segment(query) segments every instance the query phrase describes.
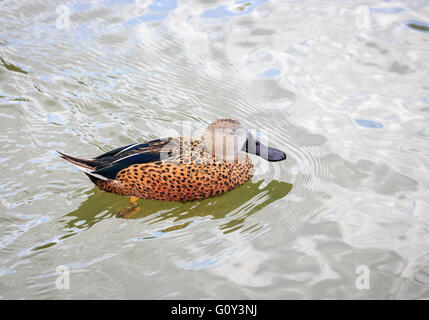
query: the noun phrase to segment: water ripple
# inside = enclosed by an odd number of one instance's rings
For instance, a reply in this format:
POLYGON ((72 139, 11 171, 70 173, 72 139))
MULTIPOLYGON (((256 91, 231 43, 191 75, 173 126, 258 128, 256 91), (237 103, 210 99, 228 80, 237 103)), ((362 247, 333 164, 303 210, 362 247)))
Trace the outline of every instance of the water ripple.
POLYGON ((0 295, 7 298, 238 298, 417 298, 427 298, 428 226, 428 101, 427 69, 429 14, 423 0, 404 3, 326 1, 322 4, 312 1, 178 1, 174 0, 79 2, 64 3, 70 10, 70 29, 57 29, 57 1, 37 1, 2 2, 1 28, 9 31, 0 37, 0 95, 1 151, 0 220, 4 227, 0 233, 0 275, 3 285, 0 295), (197 137, 208 124, 220 117, 240 118, 261 139, 288 153, 287 162, 268 163, 252 156, 257 169, 253 180, 222 197, 184 204, 141 200, 139 213, 129 219, 121 218, 129 205, 127 199, 99 191, 81 174, 57 158, 55 149, 89 158, 120 145, 183 133, 184 127, 197 137), (372 291, 357 291, 354 285, 357 265, 367 265, 371 270, 372 291), (56 266, 65 264, 71 268, 71 289, 64 293, 55 289, 56 266), (369 25, 361 25, 358 6, 368 6, 369 25))

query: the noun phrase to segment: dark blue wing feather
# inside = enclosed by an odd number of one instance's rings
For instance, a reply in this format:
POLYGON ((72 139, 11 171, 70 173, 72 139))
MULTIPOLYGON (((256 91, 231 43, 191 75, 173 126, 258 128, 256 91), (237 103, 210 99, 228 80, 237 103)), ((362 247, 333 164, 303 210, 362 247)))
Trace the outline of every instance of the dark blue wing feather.
POLYGON ((121 147, 110 151, 98 156, 93 159, 101 159, 113 157, 126 150, 126 152, 133 151, 138 149, 145 148, 149 147, 155 143, 158 143, 162 141, 164 141, 160 139, 159 139, 148 142, 137 144, 132 144, 121 147))
POLYGON ((129 144, 131 145, 124 146, 110 151, 96 157, 93 159, 100 159, 113 156, 131 146, 135 144, 129 144))
MULTIPOLYGON (((162 160, 160 155, 167 152, 162 151, 164 146, 171 141, 171 137, 166 139, 159 139, 143 143, 128 145, 108 152, 101 155, 94 159, 97 164, 91 174, 100 175, 107 178, 114 179, 118 172, 134 164, 139 164, 155 162, 162 160)), ((168 151, 167 154, 163 158, 168 157, 168 151)))
POLYGON ((92 173, 106 177, 114 180, 118 172, 135 164, 139 164, 155 162, 161 160, 161 153, 157 152, 146 152, 144 153, 136 153, 121 159, 120 159, 109 165, 92 172, 92 173))

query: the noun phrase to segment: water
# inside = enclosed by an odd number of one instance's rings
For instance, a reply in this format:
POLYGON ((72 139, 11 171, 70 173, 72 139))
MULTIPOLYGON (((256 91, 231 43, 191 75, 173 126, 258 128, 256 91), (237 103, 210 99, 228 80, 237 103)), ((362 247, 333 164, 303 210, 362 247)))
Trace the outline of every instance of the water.
POLYGON ((0 1, 0 166, 0 298, 70 299, 109 298, 198 299, 202 298, 343 299, 429 299, 429 126, 429 6, 426 0, 388 1, 196 1, 40 1, 0 1), (58 158, 55 149, 78 156, 95 156, 110 149, 130 143, 180 134, 184 126, 198 132, 219 116, 242 119, 250 128, 269 131, 270 144, 288 153, 287 161, 267 165, 248 184, 223 196, 185 204, 140 200, 140 211, 128 220, 118 216, 129 204, 127 199, 97 190, 84 175, 58 158), (57 290, 57 267, 63 265, 70 269, 70 289, 57 290))

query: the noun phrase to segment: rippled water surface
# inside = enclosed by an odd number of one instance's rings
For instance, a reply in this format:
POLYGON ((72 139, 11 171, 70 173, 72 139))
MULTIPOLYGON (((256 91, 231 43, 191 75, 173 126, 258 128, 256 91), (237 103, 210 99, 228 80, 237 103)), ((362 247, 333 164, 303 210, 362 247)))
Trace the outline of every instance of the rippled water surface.
POLYGON ((379 1, 286 1, 276 0, 236 1, 199 0, 85 1, 0 0, 0 226, 0 298, 151 298, 155 299, 228 298, 292 299, 359 298, 402 299, 429 298, 429 4, 427 0, 379 1), (129 205, 128 199, 100 191, 83 174, 60 159, 55 150, 89 158, 116 147, 140 141, 182 134, 184 126, 197 135, 211 122, 218 117, 236 118, 269 137, 270 144, 288 153, 287 161, 266 164, 252 157, 258 170, 251 182, 223 196, 184 204, 144 200, 139 200, 140 211, 126 220, 121 214, 129 205), (57 267, 62 264, 70 269, 70 289, 56 289, 57 267))

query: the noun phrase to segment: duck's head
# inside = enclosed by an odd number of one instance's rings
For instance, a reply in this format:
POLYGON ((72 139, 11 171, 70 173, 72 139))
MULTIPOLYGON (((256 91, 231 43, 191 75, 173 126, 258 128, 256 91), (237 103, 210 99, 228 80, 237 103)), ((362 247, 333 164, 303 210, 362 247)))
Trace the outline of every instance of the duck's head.
POLYGON ((239 157, 242 151, 260 156, 269 161, 280 161, 286 159, 286 154, 279 150, 267 146, 261 143, 253 136, 242 122, 234 119, 217 119, 207 127, 202 137, 205 150, 213 155, 220 160, 233 161, 239 157))

